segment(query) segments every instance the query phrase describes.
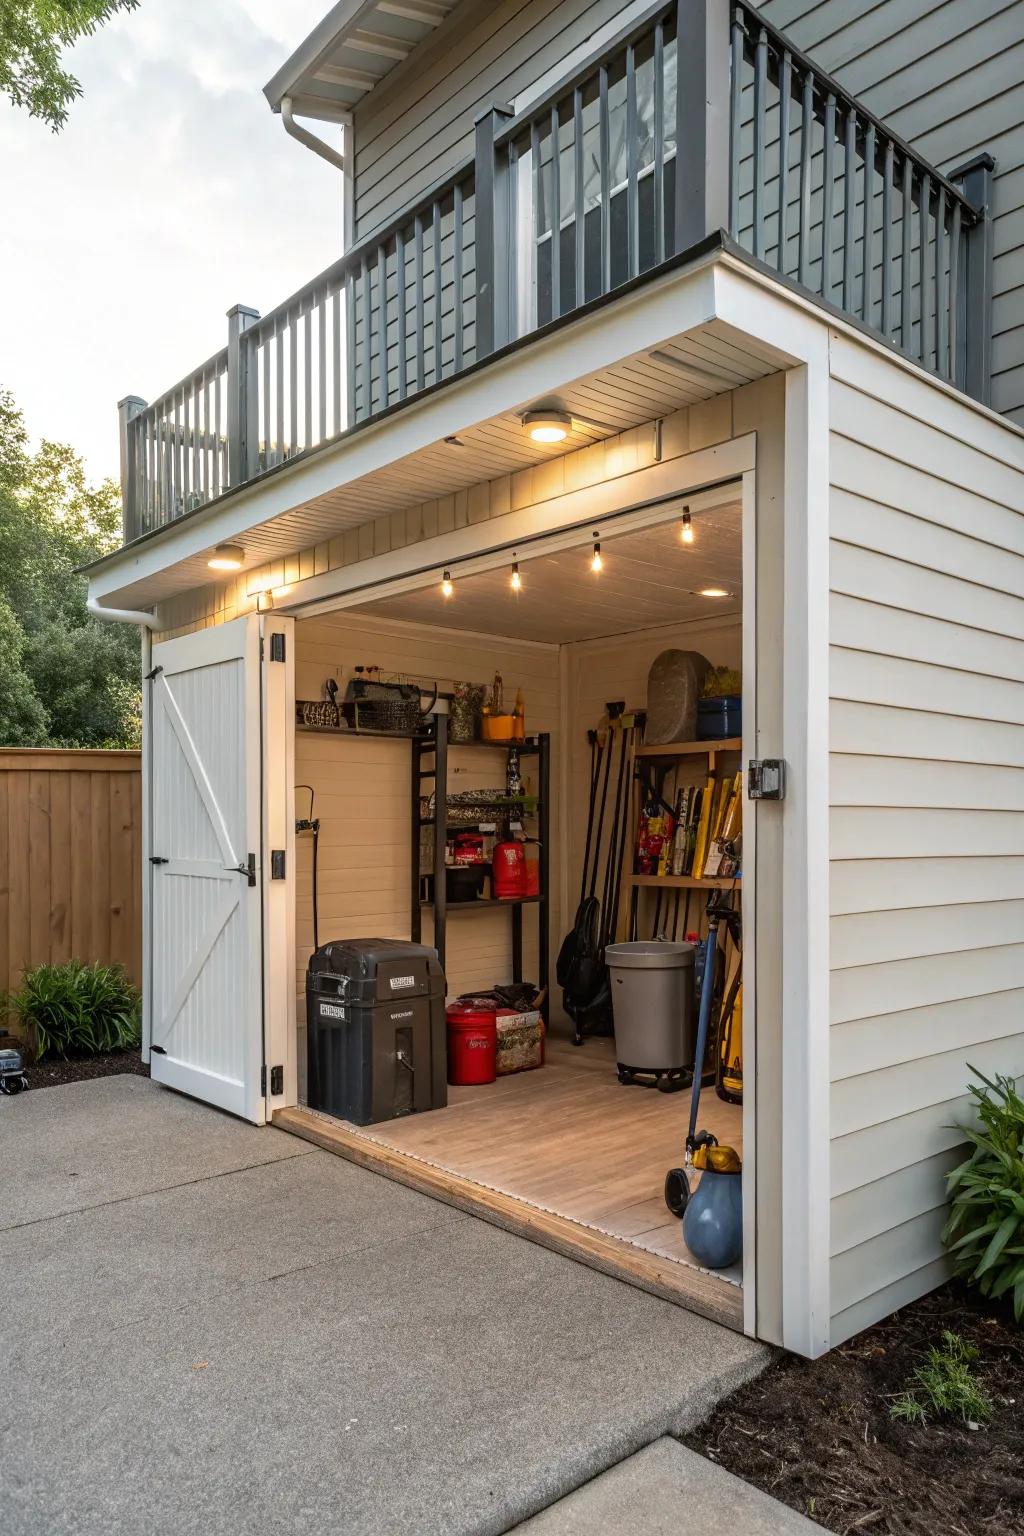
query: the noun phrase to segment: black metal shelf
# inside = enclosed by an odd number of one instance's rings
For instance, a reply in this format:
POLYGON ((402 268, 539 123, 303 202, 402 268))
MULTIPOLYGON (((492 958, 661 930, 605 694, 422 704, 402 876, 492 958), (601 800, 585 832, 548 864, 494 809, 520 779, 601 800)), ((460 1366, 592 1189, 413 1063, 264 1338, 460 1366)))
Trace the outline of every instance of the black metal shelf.
MULTIPOLYGON (((461 910, 490 909, 504 907, 514 907, 533 904, 541 904, 545 899, 541 894, 521 897, 509 898, 480 897, 472 899, 446 902, 446 911, 461 910)), ((435 904, 431 898, 421 898, 420 903, 421 908, 431 907, 435 904)))

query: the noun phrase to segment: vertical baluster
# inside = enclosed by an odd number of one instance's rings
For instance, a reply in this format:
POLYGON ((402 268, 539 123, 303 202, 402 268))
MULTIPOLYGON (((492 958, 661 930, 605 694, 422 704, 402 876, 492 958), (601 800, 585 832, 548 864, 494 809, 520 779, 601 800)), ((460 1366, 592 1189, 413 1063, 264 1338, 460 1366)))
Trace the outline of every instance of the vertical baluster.
MULTIPOLYGON (((508 334, 510 339, 520 336, 519 201, 519 140, 513 139, 507 144, 508 231, 508 334)), ((475 208, 475 183, 473 192, 475 208)), ((472 350, 475 356, 475 342, 472 350)))
POLYGON ((404 400, 407 393, 406 332, 405 287, 405 242, 403 230, 397 229, 395 239, 396 293, 397 311, 397 390, 399 400, 404 400))
POLYGON ((271 439, 271 383, 270 360, 270 336, 265 334, 262 341, 262 414, 264 449, 264 466, 269 467, 277 460, 273 451, 271 439))
POLYGON ((836 137, 836 96, 830 91, 826 98, 824 129, 823 164, 822 259, 822 278, 821 289, 823 297, 830 302, 832 295, 832 263, 834 183, 834 160, 836 137))
POLYGON ((171 420, 172 432, 171 440, 172 452, 172 471, 171 482, 172 498, 171 517, 178 516, 178 504, 181 493, 180 448, 180 430, 178 393, 176 389, 173 394, 173 407, 171 420))
POLYGON ((312 444, 312 302, 308 299, 304 307, 303 324, 303 425, 304 438, 303 445, 307 450, 312 444))
MULTIPOLYGON (((536 119, 530 124, 530 157, 532 188, 533 226, 533 277, 535 296, 535 321, 540 319, 540 261, 541 247, 545 231, 541 226, 546 206, 543 190, 543 176, 541 164, 541 144, 539 124, 536 119)), ((549 239, 554 238, 549 231, 549 239)), ((551 264, 549 259, 549 273, 551 264)))
POLYGON ((809 286, 810 275, 811 197, 811 184, 813 133, 813 108, 814 76, 809 68, 804 70, 802 96, 800 176, 799 247, 799 281, 805 286, 809 286))
POLYGON ((947 197, 945 185, 939 184, 935 226, 935 311, 934 338, 936 371, 948 378, 951 372, 947 356, 948 330, 948 298, 947 275, 948 242, 947 221, 947 197))
POLYGON ((790 105, 792 89, 792 58, 788 49, 783 49, 779 85, 779 177, 777 267, 781 274, 786 274, 787 215, 790 129, 790 105))
POLYGON ((631 44, 626 50, 626 143, 627 177, 627 274, 631 278, 637 275, 639 270, 639 226, 638 165, 639 135, 636 90, 635 50, 631 44))
MULTIPOLYGON (((463 289, 463 252, 464 224, 463 189, 461 182, 455 185, 453 200, 453 336, 454 345, 453 362, 455 373, 461 372, 463 365, 463 336, 464 314, 463 289)), ((514 259, 515 246, 513 241, 510 256, 514 259)))
POLYGON ((280 462, 286 458, 285 429, 284 337, 284 322, 279 316, 274 323, 276 410, 276 447, 280 462))
POLYGON ((416 213, 414 221, 415 304, 416 350, 416 390, 423 390, 425 381, 425 345, 424 330, 425 324, 424 301, 424 232, 422 214, 416 213))
POLYGON ((342 320, 343 290, 340 282, 333 292, 332 325, 332 363, 331 367, 333 402, 333 435, 337 436, 342 429, 342 320))
POLYGON ((192 452, 192 489, 195 497, 200 494, 200 462, 199 415, 199 378, 194 374, 191 383, 192 452))
POLYGON ((357 289, 354 265, 348 265, 345 275, 345 313, 346 353, 344 361, 344 375, 346 383, 346 428, 351 429, 356 423, 358 406, 357 383, 356 309, 357 289))
POLYGON ((389 328, 389 310, 387 254, 385 245, 378 245, 376 262, 378 295, 378 318, 380 342, 380 401, 382 409, 388 406, 390 397, 388 332, 389 328))
POLYGON ((214 495, 219 494, 222 487, 222 418, 221 414, 222 384, 223 375, 218 370, 215 374, 214 393, 214 441, 215 445, 214 470, 214 495))
POLYGON ((367 416, 371 416, 374 411, 373 384, 373 360, 374 356, 372 312, 372 282, 370 261, 368 255, 362 265, 365 351, 366 355, 366 398, 367 416))
POLYGON ((902 156, 902 235, 900 297, 900 346, 909 351, 912 339, 912 284, 910 272, 911 263, 913 176, 911 163, 907 155, 902 156))
POLYGON ((949 273, 949 374, 952 381, 962 388, 961 370, 959 356, 959 311, 960 255, 962 224, 961 204, 958 198, 953 205, 952 225, 950 239, 949 273))
MULTIPOLYGON (((754 254, 757 259, 763 260, 765 253, 765 190, 767 62, 768 47, 766 30, 762 27, 759 32, 755 61, 754 96, 753 227, 754 254)), ((677 156, 686 152, 683 144, 677 144, 677 156)))
POLYGON ((926 171, 922 176, 919 207, 919 286, 920 304, 919 353, 922 364, 928 366, 929 357, 928 338, 928 324, 931 302, 929 262, 929 231, 931 196, 931 177, 926 171))
MULTIPOLYGON (((610 156, 610 114, 608 94, 608 66, 602 65, 599 71, 599 134, 600 156, 601 262, 601 293, 609 293, 611 286, 610 156)), ((677 155, 681 151, 677 145, 677 155)))
MULTIPOLYGON (((734 239, 739 238, 740 202, 739 165, 741 146, 742 120, 742 83, 745 33, 743 23, 743 13, 738 6, 733 9, 731 38, 732 44, 730 98, 730 232, 734 239)), ((676 155, 682 153, 681 147, 677 144, 676 155)))
POLYGON ((181 493, 182 511, 186 513, 189 509, 189 501, 191 490, 191 460, 189 450, 189 420, 187 387, 183 384, 180 389, 181 431, 179 452, 181 467, 181 493))
POLYGON ((662 20, 655 25, 653 66, 654 74, 654 147, 653 173, 654 179, 653 203, 654 213, 654 262, 659 263, 665 260, 664 175, 664 29, 662 20))
POLYGON ((209 378, 205 371, 202 376, 200 394, 202 422, 202 436, 200 450, 201 484, 203 500, 208 500, 210 488, 209 481, 209 378))
POLYGON ((561 188, 560 165, 560 117, 558 107, 556 103, 551 109, 549 126, 551 153, 551 258, 552 318, 558 318, 562 312, 561 297, 561 255, 560 232, 561 188))
POLYGON ((318 300, 318 441, 322 443, 327 439, 327 307, 328 293, 325 288, 320 294, 318 300))
POLYGON ((293 453, 298 452, 299 436, 298 413, 298 324, 300 317, 300 310, 296 308, 288 314, 290 419, 290 435, 289 450, 293 453))
POLYGON ((575 266, 575 302, 578 307, 585 301, 585 240, 584 171, 582 89, 577 87, 573 94, 574 176, 574 244, 575 266))
POLYGON ((855 182, 857 118, 855 108, 850 104, 846 113, 844 148, 844 211, 843 215, 844 243, 842 292, 844 310, 853 313, 854 216, 855 212, 856 190, 855 182))
POLYGON ((443 334, 442 311, 443 288, 442 281, 442 255, 441 210, 439 201, 435 201, 432 210, 432 237, 435 273, 434 278, 434 308, 435 382, 439 382, 443 375, 443 334))
POLYGON ((888 139, 885 150, 882 195, 882 252, 881 329, 886 338, 891 340, 893 323, 892 318, 892 206, 894 159, 894 147, 892 141, 888 139))
POLYGON ((864 164, 864 209, 862 263, 861 316, 870 325, 873 320, 873 283, 874 187, 876 144, 876 132, 874 124, 869 122, 866 126, 864 164))

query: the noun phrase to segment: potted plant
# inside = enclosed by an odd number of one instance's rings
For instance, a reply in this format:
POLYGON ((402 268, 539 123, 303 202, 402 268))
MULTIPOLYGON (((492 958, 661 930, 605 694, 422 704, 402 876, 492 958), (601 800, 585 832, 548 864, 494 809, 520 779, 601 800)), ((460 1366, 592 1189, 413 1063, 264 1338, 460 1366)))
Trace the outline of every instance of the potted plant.
POLYGON ((741 702, 741 673, 736 669, 723 666, 710 668, 705 676, 697 708, 697 739, 723 739, 740 737, 742 729, 741 702))

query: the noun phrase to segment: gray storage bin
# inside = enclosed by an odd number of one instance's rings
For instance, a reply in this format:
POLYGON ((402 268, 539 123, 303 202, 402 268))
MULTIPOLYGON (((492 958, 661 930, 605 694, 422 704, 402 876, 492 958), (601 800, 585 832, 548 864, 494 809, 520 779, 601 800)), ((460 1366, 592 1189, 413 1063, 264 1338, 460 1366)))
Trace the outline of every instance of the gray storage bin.
POLYGON ((648 1083, 667 1089, 682 1087, 691 1079, 695 1050, 694 972, 696 945, 682 942, 636 941, 608 945, 604 953, 610 976, 617 1063, 620 1081, 648 1083))

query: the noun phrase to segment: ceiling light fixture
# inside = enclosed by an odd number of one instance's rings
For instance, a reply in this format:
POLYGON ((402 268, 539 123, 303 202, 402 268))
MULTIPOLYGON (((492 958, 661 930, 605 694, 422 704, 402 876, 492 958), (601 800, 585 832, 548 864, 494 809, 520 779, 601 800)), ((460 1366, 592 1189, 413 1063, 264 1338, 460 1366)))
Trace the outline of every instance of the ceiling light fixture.
POLYGON ((511 586, 513 591, 518 593, 521 589, 522 583, 518 560, 515 560, 512 567, 511 578, 511 586))
POLYGON ((694 533, 690 511, 686 509, 683 514, 680 537, 682 542, 686 544, 692 544, 694 541, 694 533))
POLYGON ((599 573, 603 570, 603 565, 600 542, 595 539, 591 563, 591 570, 595 573, 599 573))
POLYGON ((226 571, 231 571, 240 569, 244 561, 245 553, 242 547, 234 544, 222 544, 217 546, 212 557, 208 560, 208 567, 213 570, 226 571))
POLYGON ((711 586, 700 590, 698 595, 709 598, 726 598, 732 595, 729 591, 723 588, 711 586))
POLYGON ((443 572, 441 587, 442 596, 446 599, 452 598, 454 591, 454 585, 451 577, 450 570, 446 568, 443 572))
POLYGON ((554 444, 562 441, 567 437, 573 426, 573 418, 566 412, 555 409, 535 409, 527 412, 523 418, 523 427, 533 441, 543 444, 554 444))

